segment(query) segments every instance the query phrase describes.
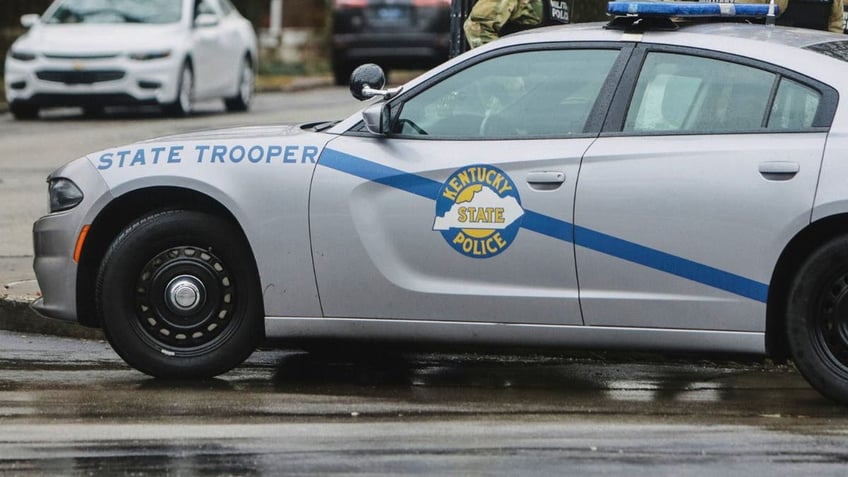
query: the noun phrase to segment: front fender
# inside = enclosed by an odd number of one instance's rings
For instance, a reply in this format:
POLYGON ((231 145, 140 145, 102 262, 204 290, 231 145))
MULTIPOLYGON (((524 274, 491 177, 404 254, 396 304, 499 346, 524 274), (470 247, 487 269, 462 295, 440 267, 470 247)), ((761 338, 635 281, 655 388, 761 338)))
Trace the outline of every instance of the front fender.
POLYGON ((276 128, 276 134, 256 135, 256 128, 235 132, 166 138, 109 150, 88 156, 92 166, 98 169, 112 197, 118 197, 143 189, 164 187, 190 190, 207 196, 228 210, 244 232, 257 262, 267 315, 316 317, 321 315, 310 244, 308 213, 308 203, 310 184, 317 159, 324 146, 332 136, 276 128))

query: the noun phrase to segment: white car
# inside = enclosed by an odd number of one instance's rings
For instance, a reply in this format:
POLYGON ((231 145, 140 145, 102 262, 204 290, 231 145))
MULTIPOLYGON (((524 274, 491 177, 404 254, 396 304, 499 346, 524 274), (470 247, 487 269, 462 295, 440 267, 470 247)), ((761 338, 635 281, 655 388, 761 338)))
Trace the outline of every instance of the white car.
POLYGON ((243 18, 228 0, 56 0, 43 15, 24 15, 20 22, 30 30, 14 43, 7 54, 5 66, 5 90, 12 114, 19 119, 36 118, 41 108, 61 106, 80 106, 90 114, 112 105, 161 105, 168 114, 183 115, 189 113, 195 100, 223 98, 229 111, 247 110, 252 99, 257 58, 256 36, 250 22, 243 18))

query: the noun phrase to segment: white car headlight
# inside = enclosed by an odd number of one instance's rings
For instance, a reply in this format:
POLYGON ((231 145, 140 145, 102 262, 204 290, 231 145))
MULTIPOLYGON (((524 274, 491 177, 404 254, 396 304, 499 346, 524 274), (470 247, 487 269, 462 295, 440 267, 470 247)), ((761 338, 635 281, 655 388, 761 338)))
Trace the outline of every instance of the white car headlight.
POLYGON ((129 54, 129 58, 133 60, 142 61, 147 61, 151 60, 167 58, 171 55, 171 50, 160 50, 158 51, 152 51, 133 53, 129 54))
POLYGON ((36 54, 31 52, 27 52, 14 50, 10 50, 9 55, 12 58, 19 61, 32 61, 36 59, 36 54))

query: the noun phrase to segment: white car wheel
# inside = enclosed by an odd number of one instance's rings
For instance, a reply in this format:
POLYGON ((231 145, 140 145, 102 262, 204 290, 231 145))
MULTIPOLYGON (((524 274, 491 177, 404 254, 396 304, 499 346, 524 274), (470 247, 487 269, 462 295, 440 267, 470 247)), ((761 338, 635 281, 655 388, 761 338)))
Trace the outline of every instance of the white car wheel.
POLYGON ((179 80, 177 96, 174 102, 167 106, 167 112, 172 115, 177 116, 186 116, 192 111, 194 94, 194 79, 192 67, 189 63, 185 63, 179 77, 179 80))
POLYGON ((255 80, 252 65, 248 59, 244 59, 242 62, 238 88, 236 95, 225 99, 226 107, 228 111, 246 111, 250 106, 254 92, 254 88, 255 80))

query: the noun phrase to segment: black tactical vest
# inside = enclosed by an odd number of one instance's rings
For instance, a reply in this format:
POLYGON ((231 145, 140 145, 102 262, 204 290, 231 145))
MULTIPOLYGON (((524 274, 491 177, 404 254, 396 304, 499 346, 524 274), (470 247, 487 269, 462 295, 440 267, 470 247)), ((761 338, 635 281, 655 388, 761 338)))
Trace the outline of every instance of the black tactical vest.
POLYGON ((790 26, 822 30, 828 30, 831 12, 833 5, 833 0, 789 0, 788 5, 785 12, 782 12, 776 20, 776 24, 786 26, 790 26))

